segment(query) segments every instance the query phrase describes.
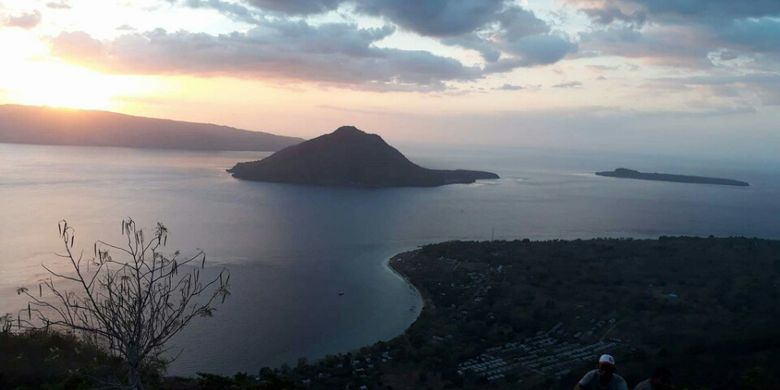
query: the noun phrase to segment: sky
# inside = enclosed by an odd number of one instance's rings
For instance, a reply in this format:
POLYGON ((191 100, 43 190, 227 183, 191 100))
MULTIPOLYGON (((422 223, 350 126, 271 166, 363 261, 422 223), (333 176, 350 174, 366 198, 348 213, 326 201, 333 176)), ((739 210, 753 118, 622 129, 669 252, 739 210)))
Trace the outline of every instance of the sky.
POLYGON ((648 153, 774 158, 780 143, 780 0, 765 0, 177 0, 0 0, 0 103, 108 110, 137 115, 214 123, 310 138, 350 123, 394 142, 634 151, 648 153))

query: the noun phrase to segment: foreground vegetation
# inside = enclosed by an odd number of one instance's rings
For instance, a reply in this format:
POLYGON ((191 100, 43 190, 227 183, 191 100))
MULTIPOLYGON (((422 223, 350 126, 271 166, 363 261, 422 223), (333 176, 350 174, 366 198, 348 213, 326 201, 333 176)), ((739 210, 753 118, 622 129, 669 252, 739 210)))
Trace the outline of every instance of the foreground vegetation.
POLYGON ((223 269, 214 279, 201 278, 201 270, 205 268, 206 255, 199 249, 194 255, 182 256, 179 250, 168 256, 162 251, 167 243, 168 230, 159 222, 150 238, 145 240, 143 231, 129 218, 121 222, 121 230, 127 241, 124 247, 100 241, 93 243, 93 257, 86 258, 83 250, 75 249, 75 229, 63 220, 57 226, 65 252, 57 254, 65 265, 66 272, 47 264, 42 265, 49 276, 40 282, 37 289, 19 287, 16 293, 29 298, 27 308, 16 315, 0 316, 0 331, 3 337, 0 352, 8 364, 0 366, 0 383, 7 382, 3 388, 30 386, 125 388, 136 390, 160 386, 160 375, 165 369, 168 342, 196 318, 211 316, 217 304, 228 298, 229 272, 223 269))
MULTIPOLYGON (((446 375, 455 362, 463 361, 491 347, 515 341, 552 327, 559 322, 584 344, 600 339, 614 340, 619 372, 632 384, 648 376, 655 366, 670 366, 680 388, 770 388, 780 380, 780 322, 780 242, 745 238, 662 238, 658 240, 589 240, 533 242, 454 242, 427 246, 395 261, 393 265, 423 291, 426 298, 426 311, 405 336, 430 371, 442 373, 443 383, 458 384, 458 380, 446 375), (473 298, 474 289, 487 290, 478 303, 473 298), (475 274, 482 277, 481 282, 471 288, 469 282, 475 274), (436 342, 437 337, 450 336, 447 342, 436 342), (601 320, 606 323, 601 329, 597 325, 601 320)), ((557 378, 552 375, 537 376, 520 371, 515 375, 508 375, 491 385, 501 387, 524 380, 524 386, 570 388, 592 363, 584 362, 557 378)), ((465 387, 478 386, 481 378, 465 379, 465 387)))
POLYGON ((431 245, 392 258, 389 265, 408 278, 422 294, 426 304, 419 318, 404 334, 392 340, 310 363, 303 360, 293 367, 265 368, 249 375, 240 374, 230 378, 203 374, 194 379, 169 378, 157 383, 161 388, 186 389, 362 388, 544 388, 570 389, 601 351, 616 355, 619 373, 632 385, 647 377, 657 365, 671 368, 678 389, 767 389, 780 382, 780 241, 739 238, 661 238, 657 240, 604 239, 567 241, 453 242, 431 245))
POLYGON ((122 371, 121 362, 111 357, 101 349, 88 345, 74 337, 53 332, 31 331, 19 335, 6 331, 0 333, 0 389, 90 389, 96 387, 113 373, 122 371))

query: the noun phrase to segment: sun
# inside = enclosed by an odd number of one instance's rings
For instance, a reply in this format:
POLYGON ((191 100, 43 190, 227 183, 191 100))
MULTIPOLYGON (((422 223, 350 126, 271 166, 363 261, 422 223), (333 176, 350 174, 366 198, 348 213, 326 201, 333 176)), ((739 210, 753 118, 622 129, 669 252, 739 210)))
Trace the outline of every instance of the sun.
POLYGON ((0 101, 4 101, 19 104, 68 108, 109 110, 117 107, 118 100, 146 95, 154 92, 154 83, 146 77, 105 74, 52 58, 48 54, 48 48, 35 38, 23 34, 3 32, 0 36, 0 43, 9 54, 0 62, 0 101))
POLYGON ((5 86, 7 98, 15 103, 31 105, 87 109, 113 109, 118 98, 136 95, 145 91, 146 87, 142 81, 123 76, 107 75, 68 64, 52 62, 44 63, 28 63, 23 71, 17 73, 16 78, 5 86))

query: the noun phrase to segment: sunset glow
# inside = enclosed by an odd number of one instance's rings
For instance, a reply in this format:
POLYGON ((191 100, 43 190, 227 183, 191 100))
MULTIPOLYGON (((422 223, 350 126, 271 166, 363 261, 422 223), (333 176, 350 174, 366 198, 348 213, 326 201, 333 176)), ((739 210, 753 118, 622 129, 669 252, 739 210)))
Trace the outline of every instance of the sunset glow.
POLYGON ((114 110, 119 108, 118 99, 125 97, 134 97, 155 94, 155 83, 146 78, 120 75, 108 75, 50 57, 48 47, 45 43, 17 30, 0 31, 0 47, 6 48, 12 54, 0 62, 0 98, 10 103, 70 108, 114 110))
POLYGON ((716 134, 735 155, 748 151, 741 140, 769 132, 780 119, 777 40, 768 39, 780 24, 777 9, 734 8, 732 13, 704 7, 700 14, 643 0, 595 1, 566 0, 462 2, 442 3, 424 18, 406 8, 408 2, 299 1, 293 2, 228 0, 212 1, 80 1, 6 0, 0 6, 0 45, 4 51, 0 69, 0 104, 7 103, 110 110, 139 115, 218 123, 309 138, 346 123, 358 124, 396 140, 411 142, 441 142, 573 147, 575 141, 594 140, 611 148, 644 142, 661 146, 671 132, 688 146, 697 145, 702 131, 716 134))
POLYGON ((21 104, 73 108, 113 110, 117 109, 116 99, 127 96, 136 96, 154 91, 150 83, 129 77, 106 75, 71 65, 56 63, 34 63, 25 65, 9 83, 6 94, 11 101, 21 104))

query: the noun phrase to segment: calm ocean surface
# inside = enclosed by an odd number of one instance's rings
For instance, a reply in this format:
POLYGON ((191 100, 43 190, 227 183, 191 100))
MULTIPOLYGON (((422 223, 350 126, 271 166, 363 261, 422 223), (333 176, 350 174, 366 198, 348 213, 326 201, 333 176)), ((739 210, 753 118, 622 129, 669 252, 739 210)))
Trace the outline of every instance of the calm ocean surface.
POLYGON ((317 358, 329 353, 343 352, 400 334, 415 318, 421 307, 416 293, 384 265, 390 255, 427 243, 451 240, 532 238, 655 237, 662 235, 737 235, 780 238, 780 162, 717 161, 662 157, 520 149, 472 151, 399 148, 423 166, 491 170, 502 176, 500 181, 435 188, 366 190, 310 187, 237 181, 223 171, 238 161, 253 160, 266 154, 239 152, 219 153, 15 145, 0 145, 0 312, 14 312, 25 304, 14 293, 16 286, 34 285, 44 274, 40 263, 58 264, 54 253, 60 249, 56 224, 63 217, 77 228, 77 243, 90 253, 94 239, 120 242, 120 219, 130 216, 147 228, 160 220, 170 228, 169 249, 204 249, 212 266, 230 268, 233 295, 212 319, 199 320, 175 341, 183 351, 170 370, 173 374, 256 372, 261 367, 295 362, 299 357, 317 358), (749 188, 625 180, 597 177, 592 172, 621 166, 640 170, 725 177, 749 181, 749 188))

